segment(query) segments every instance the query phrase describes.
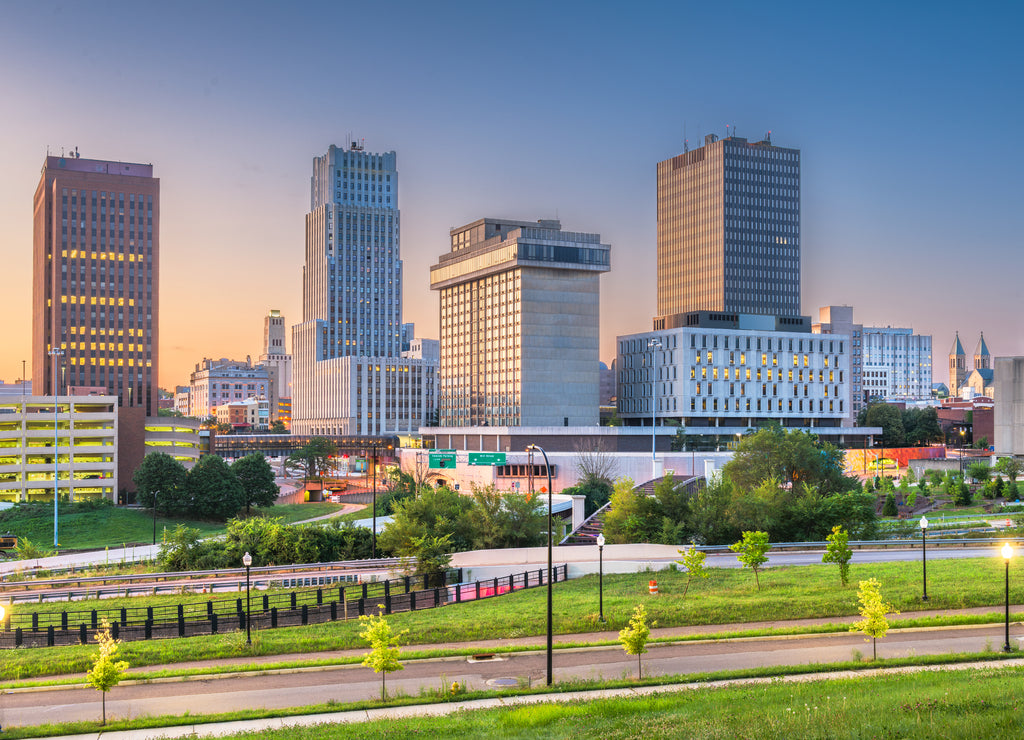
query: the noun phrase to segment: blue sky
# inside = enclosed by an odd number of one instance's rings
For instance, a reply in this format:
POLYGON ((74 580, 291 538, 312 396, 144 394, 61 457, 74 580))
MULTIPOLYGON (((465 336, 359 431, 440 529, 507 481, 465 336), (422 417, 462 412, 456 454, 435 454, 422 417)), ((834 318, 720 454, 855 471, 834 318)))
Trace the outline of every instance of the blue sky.
POLYGON ((415 321, 422 336, 437 336, 437 297, 429 289, 428 268, 447 247, 447 229, 487 215, 527 220, 559 216, 565 229, 599 232, 613 248, 613 271, 602 279, 602 360, 613 359, 615 335, 647 330, 655 307, 655 164, 712 133, 725 135, 727 123, 751 139, 771 131, 775 143, 802 149, 803 313, 815 315, 820 304, 851 304, 863 324, 905 326, 934 336, 936 381, 946 379, 945 355, 958 328, 969 353, 982 329, 995 355, 1024 354, 1020 315, 1022 114, 1019 4, 799 3, 303 3, 67 3, 0 1, 0 151, 5 165, 0 184, 0 241, 11 282, 0 378, 13 381, 30 355, 31 200, 45 152, 78 146, 82 156, 153 163, 162 185, 161 384, 173 387, 202 357, 257 355, 265 310, 281 308, 291 323, 300 321, 303 233, 312 157, 352 136, 365 139, 368 150, 398 152, 406 321, 415 321))

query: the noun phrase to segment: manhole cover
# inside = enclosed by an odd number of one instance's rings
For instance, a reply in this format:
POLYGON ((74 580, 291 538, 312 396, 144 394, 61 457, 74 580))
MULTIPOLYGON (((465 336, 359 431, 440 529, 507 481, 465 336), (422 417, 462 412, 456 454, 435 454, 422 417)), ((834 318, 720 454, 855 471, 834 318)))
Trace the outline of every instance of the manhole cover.
POLYGON ((496 678, 485 681, 488 686, 503 688, 514 687, 519 687, 519 680, 515 678, 496 678))

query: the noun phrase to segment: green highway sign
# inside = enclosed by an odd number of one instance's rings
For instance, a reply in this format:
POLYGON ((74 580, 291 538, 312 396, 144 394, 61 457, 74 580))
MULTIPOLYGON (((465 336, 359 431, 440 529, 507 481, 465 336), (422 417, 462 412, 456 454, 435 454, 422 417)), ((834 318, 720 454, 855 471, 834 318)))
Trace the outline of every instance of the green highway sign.
POLYGON ((436 450, 428 453, 428 468, 433 469, 454 469, 456 466, 456 458, 455 449, 449 450, 436 450))
POLYGON ((506 453, 488 452, 469 452, 469 465, 485 466, 502 465, 506 465, 506 453))

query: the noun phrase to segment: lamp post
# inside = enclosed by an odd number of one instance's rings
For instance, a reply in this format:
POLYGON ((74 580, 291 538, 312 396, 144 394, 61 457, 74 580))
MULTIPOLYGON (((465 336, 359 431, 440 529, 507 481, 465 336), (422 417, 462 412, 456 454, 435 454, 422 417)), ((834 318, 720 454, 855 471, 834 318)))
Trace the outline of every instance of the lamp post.
POLYGON ((657 350, 664 346, 659 338, 654 338, 648 341, 648 346, 651 350, 652 356, 652 398, 651 402, 652 422, 652 480, 657 479, 656 450, 656 412, 657 390, 656 386, 657 378, 657 350))
POLYGON ((548 686, 552 685, 553 675, 553 642, 552 617, 553 593, 552 589, 553 559, 552 542, 553 536, 552 513, 552 486, 551 469, 545 450, 534 444, 527 446, 528 451, 540 451, 544 458, 548 482, 548 536, 547 551, 548 557, 547 580, 547 618, 546 667, 547 671, 546 682, 548 686))
POLYGON ((376 529, 377 525, 376 508, 376 476, 377 448, 375 444, 373 447, 373 477, 372 500, 373 517, 372 526, 372 559, 376 559, 376 529))
POLYGON ((964 428, 960 428, 960 444, 959 467, 961 482, 964 477, 964 460, 965 438, 966 433, 964 428))
POLYGON ((1011 653, 1011 648, 1009 640, 1009 566, 1010 560, 1013 554, 1013 547, 1007 542, 1002 548, 1002 553, 1005 563, 1005 640, 1003 648, 1004 652, 1011 653))
POLYGON ((156 543, 157 519, 157 499, 158 491, 153 491, 153 503, 152 501, 153 509, 153 543, 154 547, 156 543))
POLYGON ((928 520, 923 515, 920 520, 920 525, 922 536, 922 557, 923 579, 923 590, 922 601, 928 601, 927 588, 926 554, 926 532, 928 524, 928 520))
POLYGON ((62 348, 51 348, 48 353, 54 360, 53 382, 54 402, 54 517, 53 544, 55 548, 59 547, 58 535, 59 469, 58 440, 58 393, 59 387, 57 370, 60 359, 65 354, 62 348))
POLYGON ((602 624, 606 621, 603 615, 603 548, 605 544, 605 538, 602 532, 597 537, 597 543, 599 551, 599 620, 602 624))
POLYGON ((246 623, 247 645, 251 647, 251 640, 250 617, 251 609, 250 586, 250 567, 252 563, 251 553, 247 552, 243 556, 242 560, 246 570, 246 623))

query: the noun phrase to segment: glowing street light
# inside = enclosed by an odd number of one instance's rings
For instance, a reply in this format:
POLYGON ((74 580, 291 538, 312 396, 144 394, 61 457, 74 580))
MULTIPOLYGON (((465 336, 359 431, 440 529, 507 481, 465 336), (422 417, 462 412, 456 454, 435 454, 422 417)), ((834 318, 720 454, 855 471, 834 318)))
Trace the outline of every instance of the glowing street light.
POLYGON ((249 552, 245 552, 242 559, 246 570, 246 622, 247 646, 251 646, 251 631, 250 624, 251 620, 250 575, 250 567, 252 563, 252 557, 249 552))
POLYGON ((1003 650, 1008 653, 1012 651, 1009 640, 1009 568, 1010 560, 1013 554, 1013 548, 1009 543, 1005 543, 1001 550, 1005 563, 1005 640, 1003 650))

